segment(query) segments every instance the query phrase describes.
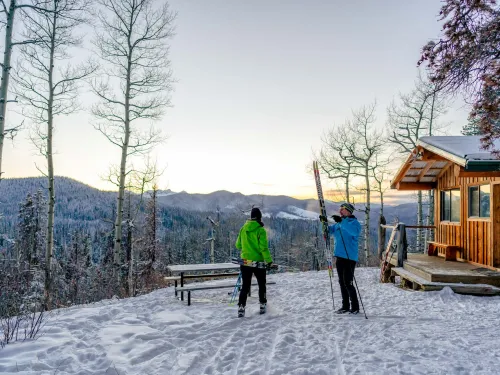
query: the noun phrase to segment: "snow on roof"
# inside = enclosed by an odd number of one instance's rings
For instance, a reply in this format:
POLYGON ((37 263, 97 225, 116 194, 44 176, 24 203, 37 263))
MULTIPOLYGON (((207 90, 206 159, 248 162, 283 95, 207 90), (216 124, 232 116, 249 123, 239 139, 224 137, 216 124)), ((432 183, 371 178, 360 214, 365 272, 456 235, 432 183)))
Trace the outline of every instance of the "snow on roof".
MULTIPOLYGON (((429 148, 428 146, 434 147, 445 152, 453 155, 461 159, 468 160, 497 160, 490 152, 482 149, 481 138, 480 136, 426 136, 419 138, 417 144, 425 148, 429 148)), ((496 149, 500 149, 500 138, 493 144, 496 149)))

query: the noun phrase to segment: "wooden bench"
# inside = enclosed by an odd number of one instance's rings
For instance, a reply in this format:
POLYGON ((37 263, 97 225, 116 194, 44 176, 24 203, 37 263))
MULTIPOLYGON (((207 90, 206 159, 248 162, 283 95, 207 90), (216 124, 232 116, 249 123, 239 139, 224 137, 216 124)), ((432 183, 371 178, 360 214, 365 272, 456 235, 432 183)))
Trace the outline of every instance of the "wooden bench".
MULTIPOLYGON (((234 272, 230 273, 220 273, 204 274, 184 275, 182 272, 179 278, 181 282, 180 285, 182 288, 184 285, 184 280, 187 279, 202 279, 209 278, 230 277, 237 277, 239 276, 239 272, 234 272)), ((175 296, 179 295, 178 294, 177 281, 175 281, 175 296)), ((178 290, 181 291, 181 299, 183 302, 184 298, 184 295, 182 290, 178 290)))
POLYGON ((176 288, 177 286, 177 282, 182 278, 179 276, 166 276, 168 277, 164 277, 164 281, 166 281, 169 286, 171 282, 174 282, 176 288))
POLYGON ((223 273, 205 274, 201 274, 195 275, 197 274, 189 275, 183 275, 183 279, 187 279, 204 278, 211 278, 226 277, 230 277, 239 276, 239 272, 235 272, 231 273, 223 273))
MULTIPOLYGON (((185 286, 176 288, 176 294, 177 296, 177 292, 187 292, 188 294, 188 306, 192 305, 191 304, 191 293, 192 291, 201 290, 220 289, 227 288, 233 288, 235 287, 235 283, 224 283, 226 284, 210 285, 200 285, 192 284, 185 286)), ((277 283, 273 281, 269 281, 265 284, 268 285, 275 284, 277 283)), ((250 284, 254 286, 259 284, 255 281, 250 284)))
POLYGON ((453 260, 453 261, 457 259, 457 254, 460 250, 460 246, 446 244, 433 241, 428 241, 428 256, 444 256, 445 261, 453 260), (442 249, 444 253, 440 254, 438 251, 438 249, 442 249))

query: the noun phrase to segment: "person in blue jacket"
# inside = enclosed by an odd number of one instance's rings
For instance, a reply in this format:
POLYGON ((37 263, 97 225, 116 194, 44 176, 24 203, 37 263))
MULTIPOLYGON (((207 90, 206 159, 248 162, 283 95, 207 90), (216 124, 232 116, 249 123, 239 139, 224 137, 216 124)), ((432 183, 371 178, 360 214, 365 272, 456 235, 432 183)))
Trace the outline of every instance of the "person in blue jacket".
MULTIPOLYGON (((359 314, 359 304, 356 290, 353 284, 355 266, 358 260, 358 246, 361 229, 360 223, 353 214, 354 210, 354 206, 349 203, 343 203, 340 207, 340 215, 334 215, 332 216, 336 223, 329 226, 329 233, 334 236, 334 255, 336 258, 336 266, 340 287, 342 298, 342 307, 335 313, 340 314, 348 313, 355 314, 359 314)), ((327 219, 322 216, 321 220, 327 219)))

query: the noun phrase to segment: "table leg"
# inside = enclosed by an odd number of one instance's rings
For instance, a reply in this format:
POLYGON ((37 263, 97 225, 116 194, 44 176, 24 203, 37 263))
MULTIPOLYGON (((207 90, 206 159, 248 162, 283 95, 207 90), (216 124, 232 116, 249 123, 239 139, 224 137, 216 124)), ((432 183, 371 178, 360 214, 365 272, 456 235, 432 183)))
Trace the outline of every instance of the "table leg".
MULTIPOLYGON (((180 273, 181 281, 180 279, 181 283, 181 288, 183 287, 184 283, 184 277, 183 279, 184 273, 182 272, 180 273)), ((185 292, 181 291, 181 301, 184 301, 184 293, 185 292)))

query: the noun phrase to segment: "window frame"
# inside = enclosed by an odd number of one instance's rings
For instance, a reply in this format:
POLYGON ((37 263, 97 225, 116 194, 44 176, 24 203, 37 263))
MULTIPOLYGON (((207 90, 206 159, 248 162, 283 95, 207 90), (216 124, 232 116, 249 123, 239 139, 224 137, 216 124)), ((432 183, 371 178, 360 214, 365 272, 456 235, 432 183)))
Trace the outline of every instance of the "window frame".
POLYGON ((461 215, 461 205, 458 206, 458 214, 457 216, 458 220, 451 220, 456 214, 452 209, 453 206, 452 201, 452 191, 458 192, 459 198, 459 203, 461 200, 461 188, 451 188, 444 190, 440 190, 440 221, 448 223, 460 223, 461 215), (446 211, 445 202, 445 195, 448 195, 449 207, 449 218, 445 217, 445 209, 446 211))
POLYGON ((483 220, 491 218, 491 183, 475 183, 467 186, 468 208, 468 219, 481 219, 483 220), (486 185, 489 189, 489 197, 488 201, 489 205, 489 216, 482 216, 481 209, 481 187, 486 187, 486 185), (479 215, 471 215, 472 209, 472 198, 471 200, 472 190, 472 189, 476 188, 478 194, 477 205, 476 209, 479 215))

